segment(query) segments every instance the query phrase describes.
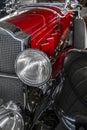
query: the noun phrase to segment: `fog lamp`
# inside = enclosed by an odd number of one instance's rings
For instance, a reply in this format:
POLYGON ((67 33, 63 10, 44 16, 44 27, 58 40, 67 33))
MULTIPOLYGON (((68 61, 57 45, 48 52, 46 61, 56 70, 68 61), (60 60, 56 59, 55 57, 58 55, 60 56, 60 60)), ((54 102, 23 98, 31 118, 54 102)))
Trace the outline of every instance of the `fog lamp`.
POLYGON ((47 58, 46 54, 41 51, 34 49, 27 49, 29 50, 25 50, 19 54, 16 60, 15 66, 16 72, 20 80, 24 82, 26 84, 30 86, 38 87, 46 83, 49 79, 51 75, 52 70, 50 61, 48 57, 47 58))

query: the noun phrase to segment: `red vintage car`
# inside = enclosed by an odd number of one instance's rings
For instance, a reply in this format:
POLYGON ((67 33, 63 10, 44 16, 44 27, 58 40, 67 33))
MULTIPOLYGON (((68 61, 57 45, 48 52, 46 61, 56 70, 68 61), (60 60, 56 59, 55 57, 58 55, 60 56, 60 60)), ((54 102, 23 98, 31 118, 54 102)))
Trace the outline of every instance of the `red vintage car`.
POLYGON ((81 10, 82 6, 76 1, 72 2, 67 0, 65 3, 34 3, 32 4, 28 2, 19 4, 15 1, 7 1, 10 3, 3 2, 2 4, 0 24, 0 106, 0 129, 3 130, 53 130, 68 130, 76 130, 84 126, 86 128, 86 110, 80 105, 76 101, 83 103, 86 108, 86 102, 83 98, 86 92, 86 82, 85 82, 87 74, 86 75, 87 54, 86 50, 87 46, 86 35, 86 31, 87 21, 81 17, 81 10), (73 86, 79 86, 79 82, 81 89, 76 89, 73 86), (84 90, 83 95, 78 94, 84 90), (3 11, 5 16, 2 17, 3 11), (75 85, 71 82, 75 82, 75 85), (82 114, 81 111, 85 111, 82 114), (82 74, 83 76, 78 77, 82 74))

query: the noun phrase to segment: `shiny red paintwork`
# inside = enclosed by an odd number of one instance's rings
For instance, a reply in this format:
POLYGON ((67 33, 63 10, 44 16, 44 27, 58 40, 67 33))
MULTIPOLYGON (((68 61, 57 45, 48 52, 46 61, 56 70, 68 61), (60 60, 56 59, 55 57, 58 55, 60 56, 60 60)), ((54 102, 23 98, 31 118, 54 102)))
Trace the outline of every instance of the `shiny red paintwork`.
MULTIPOLYGON (((58 7, 54 6, 41 6, 37 7, 33 6, 35 7, 30 7, 29 10, 26 11, 18 15, 8 19, 9 20, 5 20, 8 22, 15 25, 19 28, 24 32, 28 34, 31 38, 31 48, 36 48, 45 52, 50 58, 54 58, 56 51, 55 53, 56 48, 60 45, 61 41, 63 41, 65 40, 70 29, 70 26, 72 22, 72 12, 71 12, 64 14, 58 7)), ((53 67, 54 72, 53 75, 59 74, 58 73, 61 69, 63 65, 64 58, 69 49, 68 49, 61 52, 60 53, 56 59, 56 61, 53 67)))
POLYGON ((66 36, 70 26, 71 18, 71 13, 69 13, 65 15, 62 12, 58 7, 44 6, 42 7, 30 7, 28 11, 25 12, 20 14, 21 15, 14 16, 14 17, 7 20, 7 22, 11 23, 15 25, 21 29, 24 32, 30 35, 31 39, 31 48, 35 48, 39 49, 43 51, 49 56, 53 57, 55 54, 55 50, 58 45, 62 39, 63 40, 64 40, 66 36))
POLYGON ((54 43, 50 44, 50 39, 49 39, 51 34, 53 33, 57 33, 56 35, 56 37, 58 33, 56 31, 57 26, 58 22, 58 17, 57 13, 52 10, 41 8, 33 8, 29 9, 29 11, 26 11, 26 12, 12 18, 8 20, 7 21, 17 26, 18 27, 24 32, 30 35, 31 37, 31 48, 35 48, 46 51, 48 54, 49 55, 53 55, 54 53, 54 47, 56 43, 52 42, 54 43), (48 51, 49 48, 52 48, 53 51, 48 51), (47 48, 47 50, 44 49, 47 48))

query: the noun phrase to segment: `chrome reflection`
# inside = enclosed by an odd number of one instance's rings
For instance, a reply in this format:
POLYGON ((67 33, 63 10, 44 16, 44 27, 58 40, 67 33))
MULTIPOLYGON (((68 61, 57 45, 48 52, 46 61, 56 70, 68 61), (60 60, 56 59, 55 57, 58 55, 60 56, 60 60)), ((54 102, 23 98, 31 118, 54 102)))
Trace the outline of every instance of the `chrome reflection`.
POLYGON ((0 130, 24 130, 24 124, 22 116, 21 116, 19 107, 14 103, 11 101, 10 102, 6 104, 1 106, 0 109, 0 130))

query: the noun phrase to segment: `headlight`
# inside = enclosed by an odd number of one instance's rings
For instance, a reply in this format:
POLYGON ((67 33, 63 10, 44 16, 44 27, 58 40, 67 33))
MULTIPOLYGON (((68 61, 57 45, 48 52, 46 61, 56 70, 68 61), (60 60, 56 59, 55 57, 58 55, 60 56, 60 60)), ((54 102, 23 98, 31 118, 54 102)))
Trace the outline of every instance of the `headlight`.
POLYGON ((16 72, 18 76, 20 79, 21 80, 26 84, 30 86, 36 86, 34 87, 40 86, 46 83, 49 79, 51 75, 52 70, 49 58, 42 52, 38 50, 33 49, 29 49, 27 50, 26 50, 19 54, 19 56, 17 58, 15 65, 16 72))
POLYGON ((2 105, 0 107, 0 130, 24 130, 24 123, 22 115, 20 114, 21 112, 20 108, 14 103, 11 101, 7 103, 8 104, 2 105))

